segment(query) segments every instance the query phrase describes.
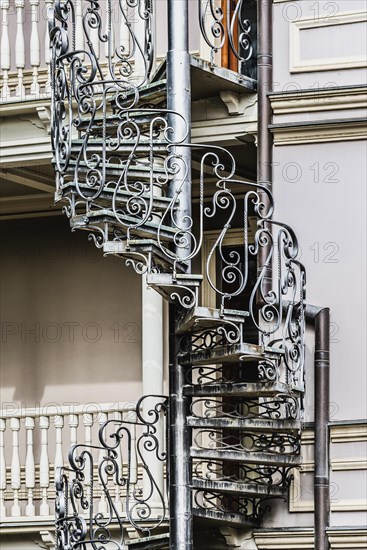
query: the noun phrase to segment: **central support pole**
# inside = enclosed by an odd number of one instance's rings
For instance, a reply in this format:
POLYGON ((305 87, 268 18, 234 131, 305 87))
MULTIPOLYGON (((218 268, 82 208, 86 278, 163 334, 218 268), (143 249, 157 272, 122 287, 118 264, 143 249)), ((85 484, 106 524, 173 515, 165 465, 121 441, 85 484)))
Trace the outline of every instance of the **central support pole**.
MULTIPOLYGON (((168 41, 167 64, 167 108, 174 113, 168 115, 168 122, 173 131, 171 135, 171 140, 184 144, 190 143, 191 119, 191 90, 190 67, 190 56, 188 52, 188 0, 168 0, 168 41)), ((191 245, 190 238, 185 239, 185 230, 189 227, 191 215, 191 149, 180 145, 174 147, 174 156, 175 172, 169 187, 169 193, 172 198, 179 192, 179 204, 175 216, 176 223, 183 231, 178 235, 183 237, 182 242, 176 242, 176 253, 178 257, 184 259, 189 256, 191 245)))
MULTIPOLYGON (((176 256, 183 261, 190 255, 191 242, 189 237, 185 239, 185 229, 189 229, 191 216, 191 150, 183 144, 190 142, 191 109, 190 57, 188 51, 188 0, 168 0, 168 42, 167 65, 167 108, 174 112, 169 115, 168 122, 172 130, 172 141, 181 143, 173 148, 175 172, 169 188, 169 196, 179 198, 179 204, 175 214, 175 222, 182 230, 176 243, 176 256)), ((170 366, 169 370, 170 384, 169 473, 170 539, 170 550, 192 550, 193 543, 191 479, 191 462, 190 457, 191 431, 186 425, 186 418, 189 414, 191 400, 183 394, 183 387, 187 382, 185 378, 185 369, 178 363, 178 338, 175 333, 176 305, 170 305, 170 366)), ((189 271, 191 262, 187 262, 189 271)))

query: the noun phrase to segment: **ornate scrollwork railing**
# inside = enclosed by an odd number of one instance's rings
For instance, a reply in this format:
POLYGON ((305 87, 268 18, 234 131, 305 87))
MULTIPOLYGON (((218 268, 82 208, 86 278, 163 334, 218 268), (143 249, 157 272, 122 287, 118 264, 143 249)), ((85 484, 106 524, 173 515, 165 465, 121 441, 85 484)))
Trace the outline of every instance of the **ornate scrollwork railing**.
POLYGON ((198 0, 199 14, 199 22, 202 35, 206 43, 210 49, 210 63, 213 65, 220 65, 217 54, 226 48, 232 52, 238 63, 238 73, 243 75, 246 64, 253 57, 255 48, 256 34, 253 23, 246 12, 248 5, 248 0, 238 0, 234 2, 231 0, 198 0))
MULTIPOLYGON (((247 492, 223 495, 217 488, 196 485, 193 498, 198 508, 224 513, 228 510, 258 522, 268 508, 267 497, 283 497, 289 484, 291 464, 297 466, 300 447, 300 430, 303 412, 302 393, 304 389, 305 271, 299 260, 299 245, 291 228, 274 219, 275 203, 269 188, 239 176, 234 156, 222 146, 189 144, 190 126, 180 113, 168 108, 166 81, 150 80, 153 57, 153 2, 149 0, 118 0, 118 16, 131 45, 116 46, 111 1, 83 0, 82 19, 72 0, 55 0, 54 22, 51 26, 53 106, 52 140, 57 178, 56 200, 62 201, 72 229, 83 229, 98 248, 120 257, 138 273, 147 275, 147 283, 177 305, 175 323, 180 365, 186 369, 186 394, 192 396, 190 419, 203 476, 252 485, 247 492), (201 306, 199 289, 202 279, 216 300, 213 310, 201 306), (217 469, 216 452, 230 463, 246 455, 248 463, 217 469), (196 178, 198 196, 191 212, 185 192, 196 178), (238 245, 231 238, 231 227, 240 228, 238 245), (205 235, 215 227, 216 234, 208 245, 205 235), (135 10, 137 22, 133 28, 128 15, 135 10), (76 38, 81 31, 84 45, 76 38)), ((141 399, 132 419, 102 426, 99 446, 74 446, 70 455, 70 467, 61 472, 58 481, 57 548, 67 550, 81 547, 122 548, 126 523, 148 534, 166 520, 164 491, 151 474, 150 463, 167 459, 156 428, 166 412, 166 402, 157 395, 158 404, 148 410, 141 399), (143 484, 136 475, 139 462, 144 472, 143 484), (114 495, 122 495, 124 506, 119 510, 114 495)), ((246 2, 239 0, 232 11, 231 2, 198 1, 201 30, 210 49, 213 65, 221 48, 231 48, 241 72, 253 56, 252 26, 244 16, 246 2)))
POLYGON ((154 477, 152 470, 157 462, 164 464, 167 459, 166 434, 167 398, 160 396, 144 396, 123 420, 109 420, 99 429, 99 445, 74 445, 69 452, 69 467, 59 469, 56 484, 56 549, 61 550, 71 550, 81 548, 123 549, 126 538, 126 527, 131 524, 138 532, 149 534, 167 521, 167 502, 165 489, 160 480, 154 477))

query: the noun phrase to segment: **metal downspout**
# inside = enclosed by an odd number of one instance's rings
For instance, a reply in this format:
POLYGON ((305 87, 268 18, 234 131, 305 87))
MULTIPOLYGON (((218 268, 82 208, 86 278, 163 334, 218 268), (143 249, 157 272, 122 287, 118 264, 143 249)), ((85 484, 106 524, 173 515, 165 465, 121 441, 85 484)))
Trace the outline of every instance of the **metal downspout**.
POLYGON ((315 317, 315 443, 314 506, 315 550, 327 550, 329 547, 327 534, 326 530, 329 525, 330 509, 329 486, 330 486, 329 471, 329 405, 330 383, 330 309, 324 308, 319 311, 315 317))
POLYGON ((268 94, 272 91, 273 81, 273 48, 272 44, 273 40, 272 17, 272 0, 258 0, 258 52, 257 56, 258 72, 258 125, 257 146, 258 150, 257 165, 258 183, 265 185, 271 190, 272 182, 272 153, 273 141, 272 136, 269 126, 271 124, 272 114, 270 100, 268 94))
POLYGON ((314 420, 315 428, 315 444, 314 449, 315 461, 314 484, 314 524, 315 550, 329 550, 327 531, 329 525, 330 513, 330 499, 329 495, 330 487, 329 460, 329 418, 330 396, 330 309, 306 304, 305 313, 306 320, 314 323, 315 335, 315 348, 314 363, 315 371, 314 388, 315 416, 314 420))
MULTIPOLYGON (((273 143, 272 133, 269 129, 272 119, 272 112, 269 94, 272 90, 273 82, 273 47, 272 0, 258 0, 257 5, 258 33, 257 39, 258 93, 257 151, 257 182, 265 186, 271 191, 272 187, 273 143)), ((260 274, 265 263, 269 252, 268 247, 264 246, 260 248, 259 255, 258 270, 260 274)), ((272 276, 271 269, 269 266, 265 272, 263 288, 265 293, 271 290, 272 286, 272 276)), ((266 205, 269 199, 266 194, 262 192, 261 198, 266 205)))

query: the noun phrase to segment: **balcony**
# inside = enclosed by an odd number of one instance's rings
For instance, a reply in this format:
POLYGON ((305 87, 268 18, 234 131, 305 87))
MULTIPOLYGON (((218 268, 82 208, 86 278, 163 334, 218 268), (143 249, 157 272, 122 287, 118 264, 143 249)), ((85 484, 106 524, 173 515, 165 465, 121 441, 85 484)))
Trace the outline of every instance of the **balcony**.
POLYGON ((149 415, 146 405, 133 403, 104 403, 64 407, 48 406, 31 409, 19 409, 14 406, 2 410, 0 416, 0 513, 2 530, 5 534, 19 528, 27 529, 36 524, 48 527, 53 525, 55 514, 55 480, 61 479, 58 470, 65 466, 65 477, 68 473, 68 450, 74 445, 78 444, 74 457, 84 450, 89 449, 91 460, 83 465, 85 477, 84 489, 89 498, 93 495, 94 508, 97 513, 106 514, 113 508, 118 515, 123 527, 131 520, 136 521, 142 531, 154 523, 165 523, 165 500, 161 500, 165 492, 163 482, 164 474, 163 461, 154 461, 146 443, 152 439, 153 430, 162 447, 160 451, 164 457, 164 427, 160 424, 156 432, 143 423, 144 412, 149 415), (119 469, 119 476, 108 474, 107 449, 98 445, 98 430, 108 421, 112 427, 127 429, 130 445, 119 444, 115 458, 115 467, 119 469), (147 515, 145 495, 149 495, 151 512, 147 515), (150 471, 154 477, 154 491, 151 491, 150 475, 150 471))

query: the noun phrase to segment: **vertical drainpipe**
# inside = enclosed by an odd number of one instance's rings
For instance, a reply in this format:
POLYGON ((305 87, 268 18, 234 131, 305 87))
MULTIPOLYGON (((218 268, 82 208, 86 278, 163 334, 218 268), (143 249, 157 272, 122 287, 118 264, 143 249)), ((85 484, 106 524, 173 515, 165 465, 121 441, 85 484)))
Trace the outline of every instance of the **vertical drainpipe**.
POLYGON ((315 445, 314 449, 315 457, 314 490, 314 518, 315 540, 315 550, 327 550, 329 547, 327 534, 326 530, 329 525, 330 509, 329 487, 330 483, 329 476, 329 404, 330 382, 330 310, 327 308, 321 308, 315 317, 315 445))
POLYGON ((257 55, 258 75, 258 130, 257 141, 258 145, 257 168, 257 176, 258 182, 265 185, 270 189, 272 185, 272 151, 273 143, 271 131, 269 130, 272 114, 270 100, 268 94, 272 91, 273 79, 272 15, 272 0, 258 0, 258 34, 257 45, 258 51, 257 55))
MULTIPOLYGON (((271 192, 272 186, 273 142, 272 134, 269 128, 272 118, 272 112, 269 94, 272 90, 273 80, 273 40, 272 17, 272 0, 257 0, 257 18, 258 32, 257 41, 258 101, 257 146, 257 183, 266 186, 271 192)), ((258 270, 260 274, 265 262, 269 251, 267 246, 260 247, 259 253, 258 270)), ((263 287, 265 294, 271 289, 271 270, 269 267, 265 274, 263 287)), ((265 193, 260 193, 261 199, 267 204, 268 199, 265 193)))

